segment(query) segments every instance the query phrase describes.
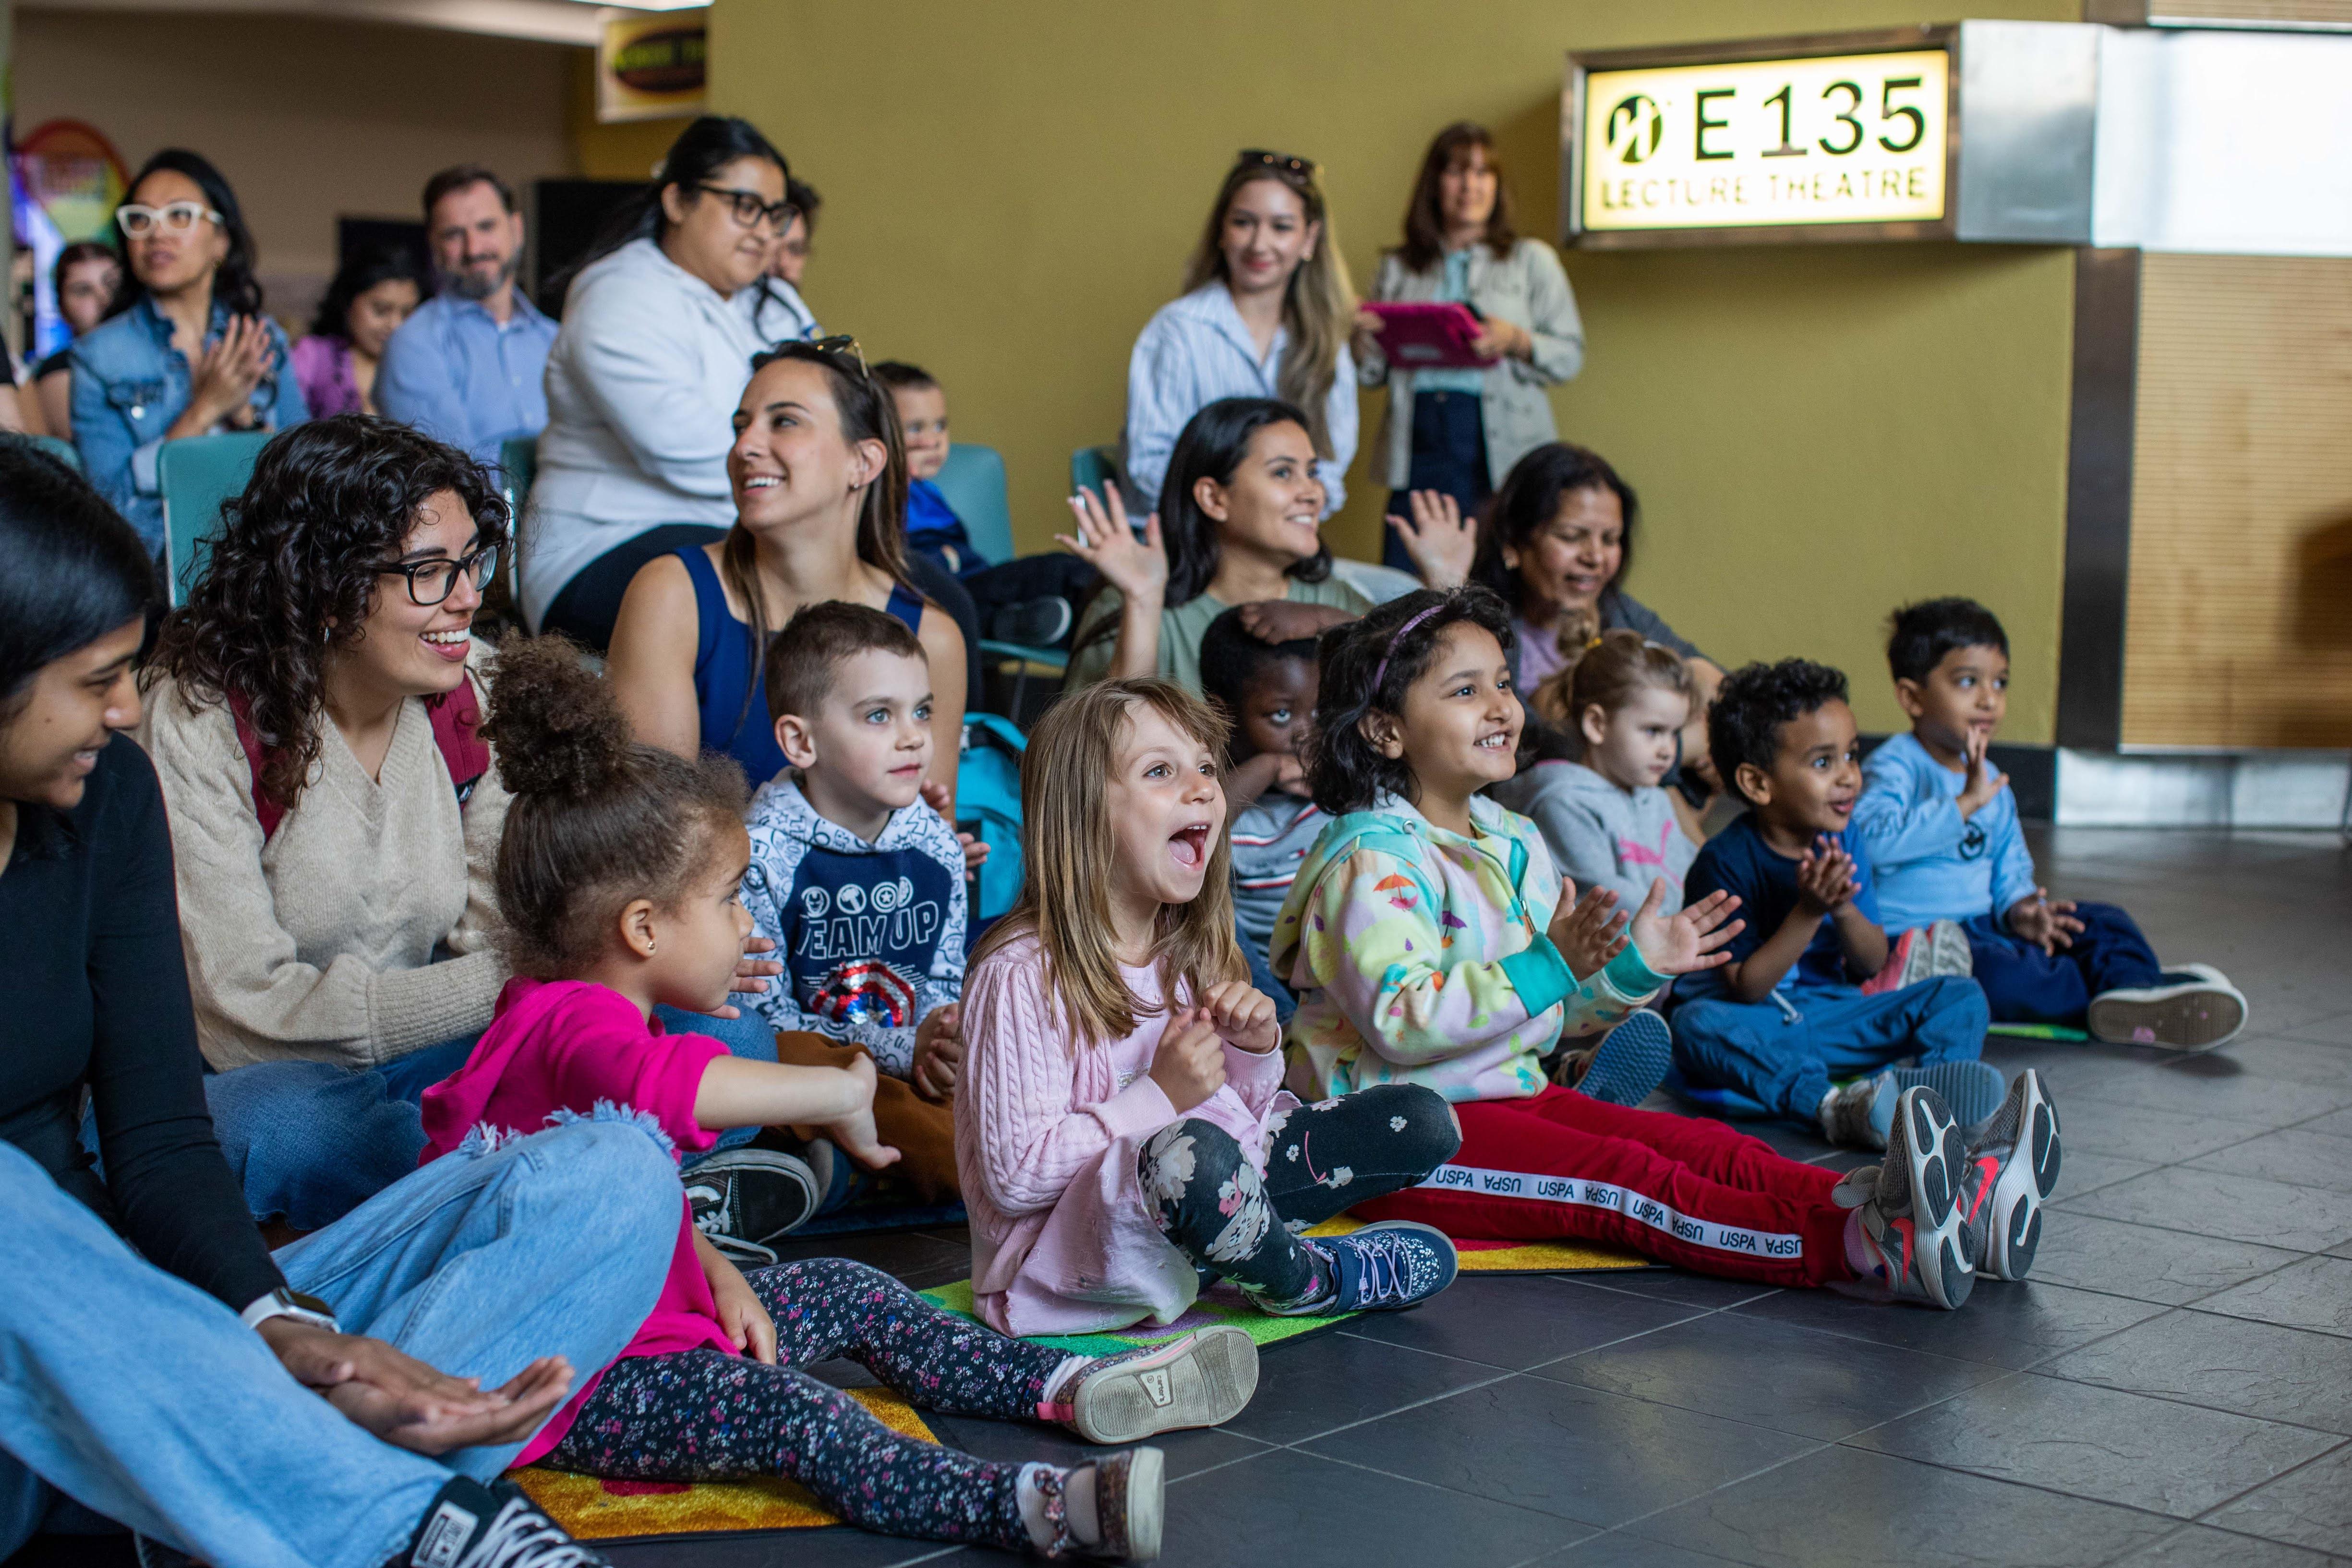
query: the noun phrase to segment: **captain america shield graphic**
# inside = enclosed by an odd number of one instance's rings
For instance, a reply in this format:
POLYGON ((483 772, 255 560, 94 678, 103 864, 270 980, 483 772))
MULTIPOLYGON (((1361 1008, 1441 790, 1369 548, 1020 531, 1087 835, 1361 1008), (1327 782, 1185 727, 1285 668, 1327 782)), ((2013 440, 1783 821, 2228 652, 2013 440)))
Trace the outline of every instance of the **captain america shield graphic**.
POLYGON ((916 994, 913 984, 887 963, 868 959, 845 963, 826 978, 812 997, 812 1008, 818 1016, 841 1024, 904 1027, 915 1024, 916 994))

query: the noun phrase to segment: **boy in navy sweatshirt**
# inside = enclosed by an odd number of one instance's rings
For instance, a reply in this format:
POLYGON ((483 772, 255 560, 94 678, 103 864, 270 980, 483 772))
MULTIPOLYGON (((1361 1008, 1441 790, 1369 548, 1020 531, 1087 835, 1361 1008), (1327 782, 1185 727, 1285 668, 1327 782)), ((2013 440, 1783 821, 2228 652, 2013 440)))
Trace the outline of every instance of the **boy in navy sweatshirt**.
POLYGON ((922 647, 901 621, 865 605, 831 601, 801 608, 770 647, 764 674, 778 743, 792 768, 757 791, 746 816, 752 854, 741 893, 758 933, 774 941, 785 973, 757 1001, 778 1037, 779 1060, 835 1066, 849 1050, 870 1054, 882 1077, 875 1106, 881 1140, 902 1151, 901 1173, 927 1203, 949 1200, 957 1193, 951 1099, 963 1051, 958 1028, 968 911, 963 854, 950 825, 919 795, 933 757, 930 679, 922 647))
POLYGON ((1968 935, 1974 972, 1996 1020, 2082 1026, 2102 1040, 2199 1051, 2224 1042, 2243 1027, 2246 999, 2219 971, 2202 963, 2164 970, 2131 916, 2116 906, 2052 899, 2038 882, 2008 779, 1988 760, 1989 744, 2005 713, 2010 659, 2005 629, 1989 609, 1969 599, 1944 598, 1906 606, 1893 616, 1888 657, 1898 700, 1912 720, 1912 730, 1878 746, 1864 764, 1863 794, 1853 810, 1852 831, 1879 867, 1879 900, 1892 927, 1958 921, 1968 935))

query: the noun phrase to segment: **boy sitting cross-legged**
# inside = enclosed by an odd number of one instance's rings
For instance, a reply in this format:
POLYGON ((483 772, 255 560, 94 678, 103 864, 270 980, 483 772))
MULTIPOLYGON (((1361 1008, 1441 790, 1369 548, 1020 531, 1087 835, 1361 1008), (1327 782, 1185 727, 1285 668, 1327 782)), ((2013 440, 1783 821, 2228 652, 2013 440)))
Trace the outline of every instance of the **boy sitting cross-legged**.
POLYGON ((1841 1144, 1883 1149, 1901 1090, 1918 1083, 1935 1088, 1963 1128, 1992 1116, 2004 1089, 2000 1072, 1978 1059, 1989 1019, 1984 996, 1971 979, 1943 975, 1868 996, 1858 987, 1889 959, 1867 858, 1846 827, 1861 786, 1856 729, 1843 673, 1794 659, 1748 667, 1727 678, 1708 712, 1709 748, 1721 775, 1749 810, 1702 847, 1685 880, 1685 902, 1695 904, 1720 889, 1738 895, 1749 923, 1728 945, 1734 962, 1677 982, 1672 1019, 1676 1066, 1693 1087, 1731 1089, 1841 1144), (1895 1066, 1916 1055, 1919 1067, 1895 1066))
MULTIPOLYGON (((802 607, 769 647, 764 679, 779 745, 792 768, 757 791, 746 814, 751 853, 740 896, 758 933, 774 941, 785 972, 757 1002, 777 1036, 780 1061, 836 1067, 862 1050, 880 1073, 874 1110, 880 1138, 905 1156, 896 1168, 926 1204, 957 1197, 951 1099, 963 1053, 959 1030, 967 913, 964 858, 950 825, 919 797, 932 750, 930 676, 921 645, 899 620, 865 605, 831 601, 802 607)), ((810 1213, 841 1199, 848 1168, 824 1142, 803 1144, 773 1129, 742 1150, 720 1152, 696 1168, 697 1179, 766 1155, 806 1161, 817 1184, 810 1213)), ((768 1245, 782 1233, 772 1215, 725 1228, 736 1241, 768 1245)))
POLYGON ((2246 1022, 2247 1000, 2218 970, 2199 963, 2167 972, 2127 912, 2113 905, 2051 900, 2038 882, 2008 780, 1987 758, 1988 746, 2005 713, 2009 663, 2006 632, 1990 610, 1966 598, 1943 598, 1903 607, 1893 616, 1888 656, 1898 700, 1912 721, 1911 732, 1887 740, 1867 760, 1863 795, 1853 810, 1853 833, 1879 867, 1881 907, 1898 926, 1948 919, 1963 924, 1975 973, 1996 1020, 2084 1027, 2099 1039, 2200 1051, 2229 1040, 2246 1022))

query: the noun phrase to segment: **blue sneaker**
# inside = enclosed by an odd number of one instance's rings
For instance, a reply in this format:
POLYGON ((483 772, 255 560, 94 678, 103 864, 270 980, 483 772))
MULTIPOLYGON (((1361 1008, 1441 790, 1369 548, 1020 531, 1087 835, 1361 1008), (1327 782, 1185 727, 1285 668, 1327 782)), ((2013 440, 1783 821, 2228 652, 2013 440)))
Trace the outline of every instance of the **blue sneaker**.
POLYGON ((1418 1305, 1444 1290, 1458 1275, 1458 1258, 1452 1241, 1434 1226, 1407 1220, 1373 1223, 1348 1235, 1301 1240, 1330 1262, 1335 1284, 1330 1292, 1296 1303, 1279 1304, 1254 1297, 1259 1309, 1274 1316, 1327 1316, 1346 1312, 1406 1309, 1418 1305))
POLYGON ((1573 1053, 1560 1064, 1565 1072, 1560 1081, 1592 1099, 1622 1106, 1637 1106, 1660 1086, 1672 1062, 1673 1036, 1665 1020, 1654 1012, 1638 1009, 1605 1035, 1588 1053, 1573 1053), (1577 1054, 1584 1056, 1580 1073, 1571 1076, 1578 1065, 1577 1054))

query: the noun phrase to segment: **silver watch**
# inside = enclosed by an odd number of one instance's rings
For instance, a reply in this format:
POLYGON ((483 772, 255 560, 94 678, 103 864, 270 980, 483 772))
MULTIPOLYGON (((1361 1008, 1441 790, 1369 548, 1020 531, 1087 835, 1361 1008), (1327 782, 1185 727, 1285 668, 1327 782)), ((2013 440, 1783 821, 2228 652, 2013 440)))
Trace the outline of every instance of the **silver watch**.
POLYGON ((247 1328, 257 1330, 261 1323, 272 1318, 286 1317, 335 1332, 341 1332, 340 1325, 330 1304, 317 1298, 281 1286, 249 1304, 240 1314, 241 1321, 247 1328))

